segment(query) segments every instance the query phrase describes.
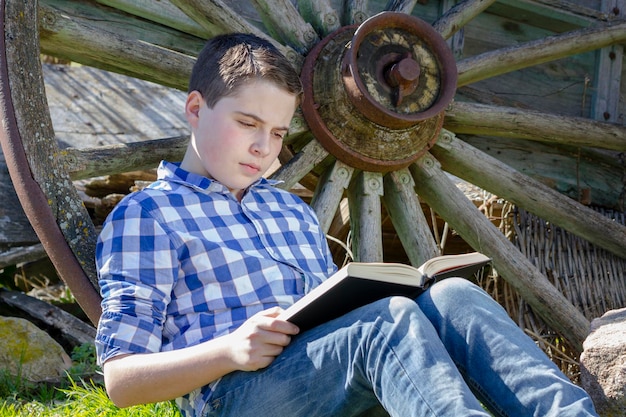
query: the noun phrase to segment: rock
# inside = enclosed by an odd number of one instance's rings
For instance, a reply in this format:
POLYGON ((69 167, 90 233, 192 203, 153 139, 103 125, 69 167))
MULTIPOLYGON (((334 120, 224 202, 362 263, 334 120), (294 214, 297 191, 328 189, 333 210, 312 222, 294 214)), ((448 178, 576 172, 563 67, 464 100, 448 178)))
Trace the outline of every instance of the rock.
POLYGON ((583 352, 580 357, 581 379, 581 385, 590 395, 599 414, 604 417, 626 416, 626 308, 606 312, 602 317, 593 320, 591 326, 591 332, 583 344, 583 352))
POLYGON ((71 366, 71 360, 60 345, 46 333, 27 320, 11 317, 0 317, 0 358, 0 369, 8 371, 12 375, 17 376, 33 382, 38 382, 48 380, 53 380, 65 375, 65 371, 71 366))

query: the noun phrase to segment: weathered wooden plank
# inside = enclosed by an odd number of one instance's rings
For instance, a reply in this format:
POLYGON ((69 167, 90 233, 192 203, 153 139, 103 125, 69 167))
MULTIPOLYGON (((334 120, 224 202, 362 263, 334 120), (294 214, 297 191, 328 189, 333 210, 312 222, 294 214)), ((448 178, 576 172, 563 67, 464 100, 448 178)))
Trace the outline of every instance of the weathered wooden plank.
MULTIPOLYGON (((9 174, 2 152, 0 150, 0 198, 2 202, 0 206, 0 254, 6 249, 15 246, 31 245, 37 243, 38 239, 29 222, 21 206, 11 181, 9 174)), ((0 263, 0 269, 4 268, 1 261, 0 263)))
POLYGON ((421 207, 418 197, 414 190, 414 181, 408 169, 388 173, 384 178, 384 188, 383 201, 392 221, 393 225, 411 264, 418 267, 427 260, 440 254, 432 233, 421 207))
POLYGON ((339 14, 337 10, 332 5, 329 0, 298 0, 298 10, 303 18, 312 25, 320 37, 324 37, 330 33, 338 29, 341 25, 339 14))
POLYGON ((95 328, 89 325, 75 316, 51 304, 38 299, 16 291, 12 291, 0 290, 0 302, 8 305, 25 313, 31 318, 33 318, 45 324, 46 326, 62 333, 63 337, 73 346, 77 346, 87 343, 92 344, 94 340, 96 332, 95 328))
MULTIPOLYGON (((28 246, 13 247, 5 251, 0 251, 0 269, 6 268, 8 266, 14 266, 23 263, 38 261, 47 257, 45 250, 39 242, 28 246)), ((34 232, 32 232, 34 236, 34 232)))
POLYGON ((431 150, 445 170, 476 185, 541 217, 596 245, 622 257, 626 257, 626 227, 610 221, 596 212, 544 185, 518 172, 496 159, 489 156, 458 139, 451 132, 444 132, 437 143, 431 150))
POLYGON ((446 112, 444 127, 456 133, 518 138, 555 144, 561 144, 575 146, 586 146, 621 151, 626 150, 626 126, 601 122, 580 117, 569 117, 537 111, 479 104, 466 103, 457 101, 452 104, 446 112))
POLYGON ((300 53, 304 55, 320 40, 312 26, 304 20, 290 0, 251 0, 265 24, 269 33, 280 39, 300 53))
POLYGON ((417 193, 424 201, 449 223, 451 227, 475 249, 491 257, 494 265, 500 274, 550 326, 570 341, 578 351, 582 352, 582 343, 588 334, 590 324, 581 312, 577 310, 517 248, 471 203, 441 169, 438 162, 429 153, 409 168, 415 180, 417 193))
POLYGON ((488 78, 527 67, 604 47, 621 42, 626 41, 626 21, 617 21, 598 25, 525 43, 521 45, 487 52, 473 57, 464 59, 457 63, 459 77, 458 86, 470 84, 488 78))
MULTIPOLYGON (((557 112, 563 116, 584 117, 589 117, 592 90, 589 75, 594 73, 593 60, 594 51, 505 74, 457 89, 457 96, 455 101, 467 101, 498 105, 507 107, 526 108, 551 114, 557 112)), ((467 41, 464 46, 466 51, 473 46, 467 41)), ((466 26, 465 35, 469 31, 466 26)))
MULTIPOLYGON (((596 70, 594 81, 594 91, 592 107, 592 117, 597 120, 602 120, 617 123, 624 115, 620 115, 619 108, 621 81, 624 53, 624 45, 613 45, 597 51, 596 70)), ((614 10, 626 11, 626 0, 602 0, 602 10, 610 14, 614 10)))
POLYGON ((361 171, 354 178, 348 189, 350 218, 352 237, 352 251, 356 262, 383 262, 381 203, 380 197, 384 191, 382 173, 365 172, 361 171))
POLYGON ((492 4, 496 0, 468 0, 460 3, 450 9, 433 24, 433 28, 445 39, 449 38, 477 15, 481 13, 492 4))
POLYGON ((131 37, 126 37, 128 32, 120 29, 114 32, 116 25, 111 24, 111 28, 104 28, 110 21, 105 20, 98 25, 91 20, 80 16, 72 16, 66 11, 40 3, 39 8, 40 52, 105 69, 110 69, 142 79, 151 81, 185 91, 194 61, 194 57, 131 37))
POLYGON ((597 8, 598 1, 594 0, 586 2, 579 2, 563 0, 500 0, 499 2, 506 6, 513 7, 513 10, 517 9, 530 10, 542 15, 546 18, 558 21, 568 22, 580 26, 586 26, 600 20, 608 20, 608 14, 597 8))
POLYGON ((326 233, 328 232, 332 223, 335 212, 336 213, 342 198, 351 180, 354 169, 340 161, 336 160, 324 173, 319 179, 311 202, 311 206, 316 213, 319 219, 322 230, 326 233))
POLYGON ((587 205, 623 210, 626 185, 623 180, 624 170, 617 152, 600 151, 588 148, 557 146, 524 140, 470 136, 465 135, 461 138, 469 144, 516 170, 575 200, 587 205))
POLYGON ((48 107, 57 139, 60 148, 84 148, 161 138, 189 135, 189 126, 184 114, 185 92, 134 78, 83 65, 67 65, 43 64, 43 70, 48 107))
POLYGON ((271 177, 272 179, 283 182, 277 186, 284 189, 290 189, 317 165, 323 161, 329 154, 317 140, 312 140, 287 163, 279 168, 271 177))

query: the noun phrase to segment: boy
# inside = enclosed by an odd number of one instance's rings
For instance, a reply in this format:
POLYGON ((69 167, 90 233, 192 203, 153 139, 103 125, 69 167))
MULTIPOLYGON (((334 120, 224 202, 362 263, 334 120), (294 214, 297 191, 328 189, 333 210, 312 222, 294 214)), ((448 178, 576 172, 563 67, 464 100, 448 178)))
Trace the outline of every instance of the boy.
POLYGON ((108 393, 118 406, 175 399, 184 416, 350 416, 357 415, 426 416, 487 416, 475 394, 497 415, 586 416, 595 415, 587 394, 569 382, 490 297, 467 281, 455 279, 444 280, 415 300, 400 297, 386 298, 301 334, 295 325, 276 319, 277 314, 337 270, 313 211, 302 201, 262 177, 278 155, 302 91, 297 74, 272 45, 251 35, 237 34, 212 38, 202 51, 192 73, 185 111, 193 134, 181 164, 161 163, 158 180, 151 186, 124 199, 108 217, 97 244, 97 260, 104 303, 96 343, 108 393))

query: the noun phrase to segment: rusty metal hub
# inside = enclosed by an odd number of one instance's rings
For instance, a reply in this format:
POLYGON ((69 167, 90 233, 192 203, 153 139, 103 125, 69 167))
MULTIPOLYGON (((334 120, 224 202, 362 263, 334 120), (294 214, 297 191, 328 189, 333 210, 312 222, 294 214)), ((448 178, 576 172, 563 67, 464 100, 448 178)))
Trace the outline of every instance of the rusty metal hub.
POLYGON ((443 123, 444 110, 455 95, 457 72, 454 58, 444 39, 427 23, 413 16, 394 12, 383 12, 365 21, 359 26, 345 26, 322 40, 307 56, 302 72, 305 95, 302 105, 303 113, 311 130, 323 146, 334 156, 355 168, 378 172, 397 170, 410 164, 427 151, 435 142, 443 123))

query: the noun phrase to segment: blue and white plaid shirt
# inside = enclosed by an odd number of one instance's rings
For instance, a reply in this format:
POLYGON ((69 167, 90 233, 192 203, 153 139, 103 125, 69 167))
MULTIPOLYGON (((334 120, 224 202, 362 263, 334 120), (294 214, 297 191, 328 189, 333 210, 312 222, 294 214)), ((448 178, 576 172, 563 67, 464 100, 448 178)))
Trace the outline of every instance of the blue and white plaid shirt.
MULTIPOLYGON (((100 364, 117 354, 168 351, 194 345, 230 333, 255 313, 273 306, 287 307, 317 285, 336 270, 323 232, 312 209, 297 196, 274 187, 272 181, 262 179, 251 186, 240 202, 220 183, 183 170, 175 164, 162 162, 158 171, 158 180, 145 189, 124 198, 107 218, 97 243, 96 259, 103 299, 103 312, 98 328, 96 344, 100 364)), ((211 388, 205 387, 177 400, 182 412, 192 416, 209 394, 211 388)))

